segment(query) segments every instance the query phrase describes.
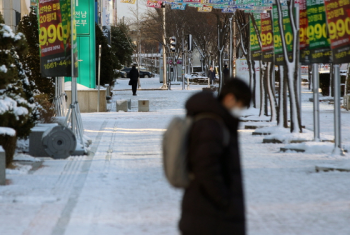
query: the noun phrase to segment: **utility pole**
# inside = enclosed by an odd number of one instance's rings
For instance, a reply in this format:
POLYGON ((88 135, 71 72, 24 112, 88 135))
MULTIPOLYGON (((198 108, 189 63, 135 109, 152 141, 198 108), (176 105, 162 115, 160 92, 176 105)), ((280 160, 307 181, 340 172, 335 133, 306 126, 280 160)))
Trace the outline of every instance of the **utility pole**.
POLYGON ((163 14, 163 84, 162 88, 165 89, 167 89, 167 78, 166 80, 167 74, 166 70, 167 68, 167 64, 166 59, 167 61, 166 52, 166 15, 165 4, 162 4, 163 14))
POLYGON ((233 18, 233 64, 229 65, 232 66, 233 70, 233 72, 232 76, 235 77, 236 77, 236 53, 237 55, 236 46, 237 48, 236 43, 236 15, 234 15, 233 18))
MULTIPOLYGON (((139 75, 140 73, 140 65, 141 67, 140 62, 140 35, 139 18, 139 0, 135 0, 137 1, 136 9, 137 7, 137 40, 138 44, 137 51, 138 70, 139 75)), ((138 77, 138 88, 142 87, 141 86, 140 81, 140 77, 138 77)))
POLYGON ((232 16, 229 20, 230 27, 230 31, 229 46, 229 77, 231 78, 233 74, 233 44, 232 39, 233 35, 232 28, 232 16))
POLYGON ((184 29, 182 29, 182 90, 185 90, 185 67, 184 63, 185 59, 184 52, 185 54, 184 43, 185 45, 184 33, 184 29))

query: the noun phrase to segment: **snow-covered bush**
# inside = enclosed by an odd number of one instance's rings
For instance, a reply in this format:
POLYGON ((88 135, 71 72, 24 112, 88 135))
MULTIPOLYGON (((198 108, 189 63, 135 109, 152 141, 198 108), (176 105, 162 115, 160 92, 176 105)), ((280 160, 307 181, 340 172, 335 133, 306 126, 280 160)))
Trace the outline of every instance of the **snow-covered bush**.
MULTIPOLYGON (((27 69, 25 64, 22 64, 20 60, 20 56, 27 51, 27 44, 24 35, 20 33, 15 34, 10 27, 4 24, 1 15, 0 17, 0 126, 13 128, 16 132, 16 137, 25 138, 29 135, 31 127, 33 127, 37 117, 36 112, 35 102, 33 96, 32 89, 33 85, 28 80, 26 74, 27 69)), ((17 146, 15 142, 12 147, 13 149, 17 146)), ((11 163, 7 161, 7 165, 11 163)), ((0 142, 1 145, 5 144, 0 142)))
POLYGON ((43 93, 49 95, 49 101, 52 103, 54 96, 54 88, 55 86, 53 77, 42 77, 40 69, 40 58, 39 39, 39 35, 37 15, 35 9, 31 8, 29 15, 24 16, 20 22, 18 29, 19 32, 23 33, 27 41, 28 46, 28 50, 24 53, 20 55, 22 63, 26 64, 29 68, 26 72, 29 81, 33 83, 35 93, 43 93))

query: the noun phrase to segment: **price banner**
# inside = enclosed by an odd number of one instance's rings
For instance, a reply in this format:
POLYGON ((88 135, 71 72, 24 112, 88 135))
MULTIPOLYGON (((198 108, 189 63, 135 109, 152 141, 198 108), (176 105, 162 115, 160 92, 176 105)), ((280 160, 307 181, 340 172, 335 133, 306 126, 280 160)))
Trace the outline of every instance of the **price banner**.
MULTIPOLYGON (((38 0, 38 13, 39 35, 39 41, 41 61, 40 67, 42 76, 45 77, 71 76, 71 51, 72 47, 71 42, 71 0, 38 0)), ((76 39, 76 31, 74 30, 73 36, 74 44, 73 42, 75 72, 75 76, 78 76, 77 48, 76 39)), ((75 21, 73 21, 74 27, 75 30, 75 21)))
MULTIPOLYGON (((250 48, 252 60, 260 61, 262 55, 260 45, 258 40, 258 36, 252 22, 252 19, 250 19, 250 48)), ((255 20, 259 33, 261 30, 261 25, 260 14, 253 14, 253 16, 255 20)))
POLYGON ((328 28, 331 45, 332 53, 333 63, 337 64, 344 63, 350 63, 350 0, 325 0, 325 5, 328 24, 328 28))
MULTIPOLYGON (((285 65, 285 60, 283 52, 283 48, 282 44, 281 35, 278 19, 278 16, 277 5, 273 5, 273 26, 274 42, 275 64, 278 65, 285 65)), ((284 31, 284 35, 286 43, 288 55, 289 59, 292 59, 293 43, 293 36, 291 24, 289 15, 289 11, 287 6, 282 6, 282 13, 283 17, 282 21, 284 31)))
POLYGON ((158 1, 148 0, 147 3, 147 7, 156 8, 161 8, 162 4, 162 1, 158 1))
POLYGON ((307 36, 309 40, 310 58, 310 63, 331 63, 331 57, 330 40, 328 36, 328 32, 326 22, 325 6, 323 0, 307 0, 306 4, 307 6, 307 13, 308 21, 307 36))
POLYGON ((273 56, 274 50, 273 52, 274 47, 273 40, 273 34, 272 21, 271 14, 272 13, 269 12, 265 13, 261 13, 260 18, 261 16, 261 31, 262 51, 262 61, 265 62, 273 62, 273 56))
POLYGON ((120 2, 122 3, 135 4, 136 0, 121 0, 120 2))
POLYGON ((201 3, 201 0, 183 0, 184 3, 193 3, 191 4, 196 3, 201 3))
POLYGON ((213 7, 211 6, 201 6, 203 7, 198 7, 198 12, 207 12, 205 13, 210 12, 211 12, 213 7))
POLYGON ((186 4, 182 4, 181 3, 177 4, 172 4, 171 7, 172 10, 185 10, 186 6, 186 4))
POLYGON ((309 39, 307 35, 308 26, 307 9, 306 4, 306 0, 299 0, 300 24, 299 23, 300 29, 299 37, 300 43, 300 63, 303 65, 307 65, 311 64, 310 59, 309 39))

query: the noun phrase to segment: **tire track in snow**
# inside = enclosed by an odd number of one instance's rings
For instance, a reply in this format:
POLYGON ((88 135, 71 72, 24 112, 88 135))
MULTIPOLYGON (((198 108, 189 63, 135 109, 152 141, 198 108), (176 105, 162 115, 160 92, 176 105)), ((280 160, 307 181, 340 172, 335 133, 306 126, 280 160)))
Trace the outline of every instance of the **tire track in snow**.
MULTIPOLYGON (((101 140, 103 134, 102 130, 106 127, 108 121, 104 121, 101 126, 100 130, 92 147, 92 149, 86 159, 83 163, 79 174, 76 180, 71 193, 70 194, 68 201, 63 209, 61 214, 56 224, 51 233, 51 235, 63 235, 70 220, 73 211, 78 201, 81 192, 84 186, 85 181, 89 172, 91 164, 96 152, 101 140)), ((69 184, 72 186, 74 184, 69 184)))
MULTIPOLYGON (((102 134, 101 130, 105 128, 107 121, 104 121, 101 126, 100 132, 97 136, 91 152, 88 157, 84 156, 74 156, 67 160, 60 160, 62 161, 66 161, 66 165, 65 165, 51 191, 51 195, 58 198, 56 202, 47 204, 43 204, 29 224, 27 229, 22 234, 27 235, 49 234, 54 231, 58 223, 62 225, 62 213, 66 211, 67 206, 71 200, 71 198, 78 195, 76 193, 79 187, 83 187, 84 181, 80 180, 84 177, 84 173, 87 174, 88 170, 84 172, 87 168, 86 165, 90 164, 97 147, 101 138, 102 134), (51 229, 54 227, 54 230, 51 229)), ((51 172, 54 174, 57 172, 51 172)), ((62 233, 56 233, 59 234, 64 234, 62 233)))

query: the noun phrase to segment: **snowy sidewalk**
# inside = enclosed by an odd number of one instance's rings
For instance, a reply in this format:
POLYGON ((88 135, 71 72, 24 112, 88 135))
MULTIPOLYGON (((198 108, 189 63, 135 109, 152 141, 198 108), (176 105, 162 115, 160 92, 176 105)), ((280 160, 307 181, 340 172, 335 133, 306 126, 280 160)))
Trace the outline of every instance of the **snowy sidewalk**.
MULTIPOLYGON (((168 123, 174 115, 185 115, 183 105, 188 97, 202 86, 192 86, 190 91, 182 91, 179 86, 173 86, 173 91, 139 91, 136 97, 131 96, 131 91, 115 91, 111 112, 86 114, 82 115, 86 134, 93 140, 90 156, 72 157, 66 160, 56 160, 46 159, 41 168, 29 174, 12 174, 7 176, 12 184, 0 188, 0 235, 30 234, 41 235, 101 235, 162 235, 178 235, 177 226, 180 210, 181 191, 170 188, 163 175, 161 160, 161 142, 162 134, 168 123), (127 98, 132 99, 132 112, 122 113, 115 113, 115 101, 127 98), (151 108, 149 113, 137 113, 137 99, 149 99, 151 108)), ((323 154, 279 153, 280 144, 262 144, 262 137, 253 137, 251 131, 240 130, 247 212, 248 235, 346 235, 350 234, 350 174, 337 172, 315 173, 315 164, 325 163, 336 160, 323 154)), ((144 88, 158 88, 162 85, 155 79, 141 79, 144 88)), ((120 80, 114 90, 130 89, 126 80, 120 80)), ((304 119, 310 118, 309 109, 305 109, 304 119)), ((329 106, 322 115, 329 116, 329 106)), ((305 120, 307 127, 312 128, 309 120, 305 120)), ((331 128, 327 126, 324 130, 331 132, 331 128)), ((322 122, 331 120, 320 118, 322 122)), ((346 141, 350 139, 346 134, 346 141)))

